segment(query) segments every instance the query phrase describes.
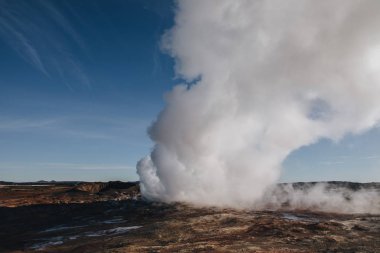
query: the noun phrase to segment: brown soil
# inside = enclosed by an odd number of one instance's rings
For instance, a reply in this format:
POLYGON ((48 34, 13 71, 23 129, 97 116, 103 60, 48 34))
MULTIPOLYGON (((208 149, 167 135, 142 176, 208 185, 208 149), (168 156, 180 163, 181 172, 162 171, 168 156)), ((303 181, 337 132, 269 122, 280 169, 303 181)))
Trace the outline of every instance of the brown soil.
POLYGON ((79 190, 77 185, 28 186, 9 186, 0 188, 0 252, 170 252, 380 252, 380 216, 372 215, 346 215, 327 213, 317 213, 302 211, 254 211, 214 208, 199 208, 181 204, 171 204, 149 203, 140 199, 137 184, 99 187, 86 186, 87 191, 79 190))

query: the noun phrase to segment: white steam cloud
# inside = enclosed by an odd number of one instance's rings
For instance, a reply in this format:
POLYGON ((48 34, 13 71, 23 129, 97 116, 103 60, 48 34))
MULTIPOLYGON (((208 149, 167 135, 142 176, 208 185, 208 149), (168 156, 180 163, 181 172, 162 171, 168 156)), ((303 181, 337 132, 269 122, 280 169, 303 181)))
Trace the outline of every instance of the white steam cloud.
POLYGON ((380 117, 380 0, 331 0, 327 1, 305 0, 224 0, 185 0, 178 3, 174 27, 163 36, 163 47, 176 61, 176 72, 186 83, 176 86, 166 97, 167 105, 150 129, 150 136, 156 144, 151 154, 139 162, 137 166, 143 195, 151 199, 165 201, 184 201, 200 204, 251 207, 260 202, 270 187, 278 180, 282 162, 293 151, 303 146, 313 144, 321 138, 338 140, 348 133, 360 133, 378 125, 380 117))
POLYGON ((352 183, 345 183, 347 184, 337 182, 331 183, 326 183, 321 182, 317 183, 280 184, 267 191, 261 199, 252 207, 258 209, 271 209, 294 210, 292 209, 319 211, 325 212, 348 213, 361 213, 380 214, 380 184, 376 183, 368 184, 364 185, 367 187, 352 187, 352 183))

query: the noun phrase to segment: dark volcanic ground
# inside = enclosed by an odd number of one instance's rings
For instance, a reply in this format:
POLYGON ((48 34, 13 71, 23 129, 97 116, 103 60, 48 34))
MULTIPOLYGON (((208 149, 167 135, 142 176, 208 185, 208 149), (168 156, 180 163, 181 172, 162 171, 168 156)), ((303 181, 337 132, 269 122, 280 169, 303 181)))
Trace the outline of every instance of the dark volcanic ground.
MULTIPOLYGON (((171 252, 380 252, 380 215, 348 215, 302 211, 250 211, 215 208, 198 208, 180 204, 167 204, 151 203, 141 200, 137 183, 112 182, 108 183, 72 183, 43 184, 39 186, 17 185, 0 185, 0 252, 171 252)), ((335 185, 342 184, 334 181, 335 185)))

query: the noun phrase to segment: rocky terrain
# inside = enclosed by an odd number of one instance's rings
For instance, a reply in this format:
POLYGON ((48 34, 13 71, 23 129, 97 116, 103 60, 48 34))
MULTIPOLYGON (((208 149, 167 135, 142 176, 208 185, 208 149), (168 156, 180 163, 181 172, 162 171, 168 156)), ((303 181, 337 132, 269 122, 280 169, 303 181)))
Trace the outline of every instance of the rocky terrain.
MULTIPOLYGON (((38 186, 28 184, 20 185, 2 184, 0 188, 0 252, 380 252, 380 216, 367 214, 341 214, 300 210, 260 211, 217 208, 200 208, 179 203, 173 204, 152 203, 140 199, 138 183, 125 183, 119 182, 95 183, 66 182, 68 183, 46 183, 38 186)), ((346 187, 378 187, 373 185, 350 185, 346 187)), ((330 184, 335 187, 343 187, 336 182, 330 184)), ((306 187, 302 184, 294 187, 306 187)))
POLYGON ((19 184, 3 182, 0 186, 0 207, 15 207, 27 205, 46 204, 57 204, 80 203, 89 203, 113 200, 113 201, 130 199, 133 198, 138 198, 140 195, 138 182, 128 182, 112 181, 110 182, 95 182, 91 183, 83 182, 56 182, 50 183, 46 182, 28 183, 23 183, 19 184))

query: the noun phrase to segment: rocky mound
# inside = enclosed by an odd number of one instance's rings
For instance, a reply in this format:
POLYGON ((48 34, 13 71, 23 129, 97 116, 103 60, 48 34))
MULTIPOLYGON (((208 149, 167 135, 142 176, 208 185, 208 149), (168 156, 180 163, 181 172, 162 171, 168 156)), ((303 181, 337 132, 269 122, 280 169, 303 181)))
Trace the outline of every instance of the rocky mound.
POLYGON ((71 190, 78 191, 92 193, 98 193, 110 190, 124 190, 132 188, 130 187, 136 188, 137 191, 138 189, 138 183, 134 182, 109 181, 111 182, 86 182, 80 183, 71 190))

